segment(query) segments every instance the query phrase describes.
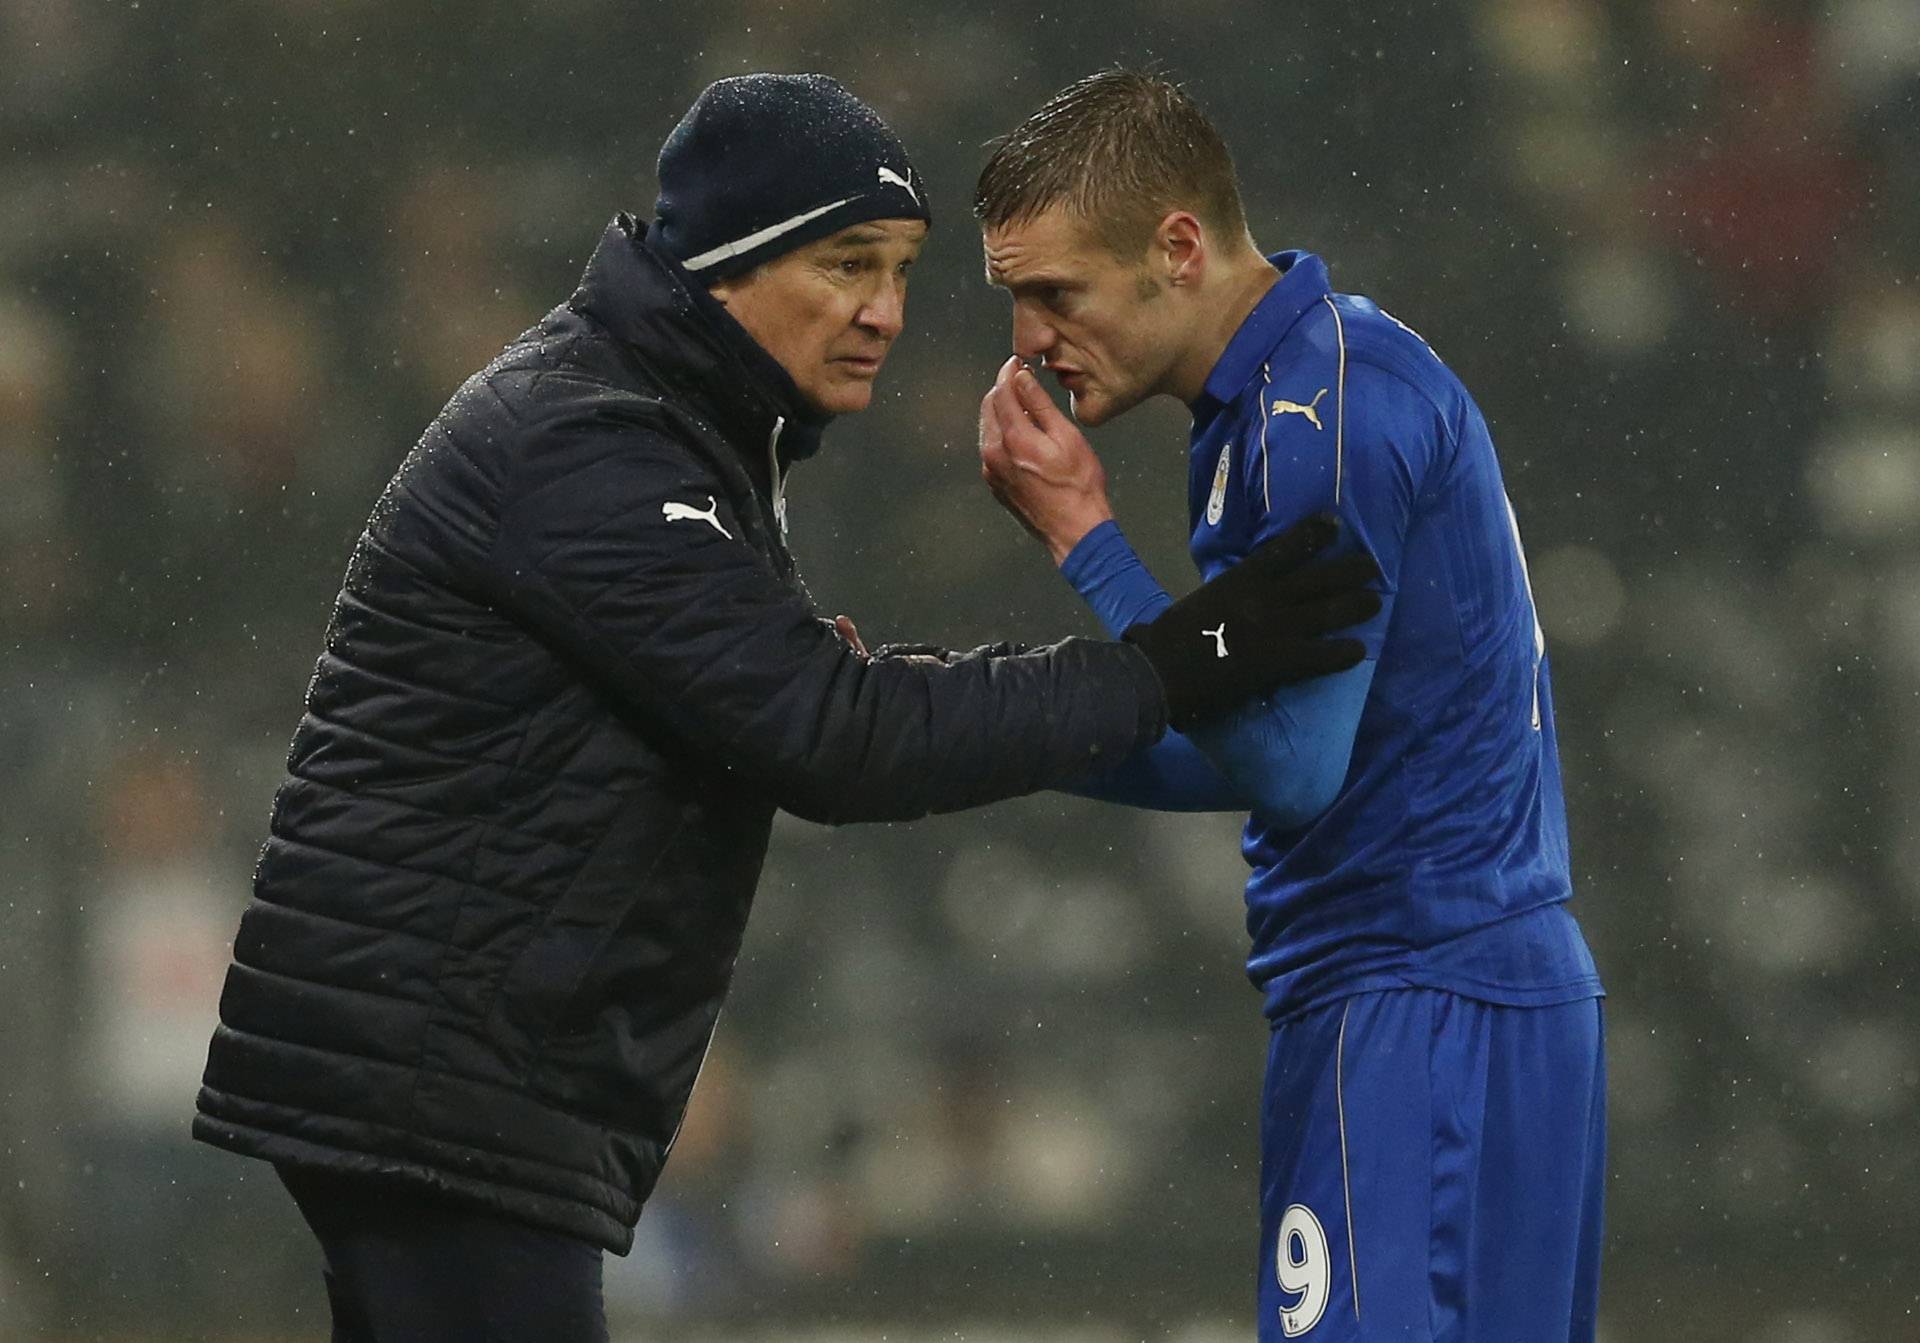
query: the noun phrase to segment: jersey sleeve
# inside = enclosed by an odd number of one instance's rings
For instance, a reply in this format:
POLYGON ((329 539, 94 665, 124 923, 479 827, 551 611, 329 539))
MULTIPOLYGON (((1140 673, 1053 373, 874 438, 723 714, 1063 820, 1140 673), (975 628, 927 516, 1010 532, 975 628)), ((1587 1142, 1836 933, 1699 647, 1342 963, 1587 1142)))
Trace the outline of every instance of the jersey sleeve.
POLYGON ((1165 812, 1250 812, 1255 808, 1251 798, 1192 739, 1170 730, 1156 743, 1131 755, 1117 767, 1061 787, 1058 791, 1112 804, 1165 812))
POLYGON ((1317 512, 1332 512, 1343 524, 1336 553, 1358 548, 1373 557, 1382 574, 1382 610, 1358 632, 1372 660, 1378 657, 1400 585, 1404 545, 1418 496, 1441 464, 1452 436, 1438 405, 1399 374, 1362 359, 1341 357, 1338 348, 1308 358, 1262 389, 1258 450, 1247 455, 1241 498, 1255 525, 1249 528, 1249 550, 1317 512))
POLYGON ((1195 725, 1183 743, 1203 756, 1249 801, 1244 807, 1283 829, 1303 827, 1331 805, 1345 779, 1362 708, 1373 679, 1375 663, 1367 660, 1345 671, 1281 689, 1220 719, 1195 725))

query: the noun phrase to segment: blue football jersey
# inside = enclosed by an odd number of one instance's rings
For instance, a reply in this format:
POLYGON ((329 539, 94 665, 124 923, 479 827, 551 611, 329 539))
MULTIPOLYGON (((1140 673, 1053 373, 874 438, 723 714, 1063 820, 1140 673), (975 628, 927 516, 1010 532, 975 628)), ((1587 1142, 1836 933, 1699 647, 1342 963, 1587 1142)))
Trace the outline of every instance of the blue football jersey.
POLYGON ((1548 664, 1516 524, 1484 418, 1463 385, 1416 333, 1363 297, 1331 293, 1325 263, 1307 252, 1272 257, 1282 276, 1232 338, 1194 407, 1190 465, 1191 556, 1209 580, 1307 515, 1330 510, 1342 520, 1342 544, 1369 551, 1383 575, 1384 610, 1359 633, 1375 666, 1344 781, 1330 809, 1298 828, 1253 814, 1244 832, 1251 975, 1275 1021, 1337 996, 1398 986, 1444 989, 1494 1003, 1527 1006, 1571 1001, 1601 992, 1592 958, 1565 904, 1572 888, 1548 664))

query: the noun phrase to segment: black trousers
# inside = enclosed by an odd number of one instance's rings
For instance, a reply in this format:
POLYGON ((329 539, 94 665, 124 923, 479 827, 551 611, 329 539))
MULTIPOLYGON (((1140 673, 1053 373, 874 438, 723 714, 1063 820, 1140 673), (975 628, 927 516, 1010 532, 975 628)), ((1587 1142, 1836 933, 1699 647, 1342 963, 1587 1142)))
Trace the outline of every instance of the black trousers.
POLYGON ((323 1249, 325 1283, 332 1316, 332 1343, 607 1343, 601 1249, 586 1242, 388 1184, 282 1166, 276 1169, 323 1249))

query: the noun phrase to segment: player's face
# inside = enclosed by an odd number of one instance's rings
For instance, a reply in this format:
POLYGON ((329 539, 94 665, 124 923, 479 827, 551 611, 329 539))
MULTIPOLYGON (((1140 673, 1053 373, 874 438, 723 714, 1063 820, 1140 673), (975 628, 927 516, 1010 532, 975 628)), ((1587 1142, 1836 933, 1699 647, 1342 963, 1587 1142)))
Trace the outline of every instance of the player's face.
POLYGON ((894 219, 861 223, 780 256, 739 277, 715 283, 709 290, 763 348, 784 367, 811 408, 823 414, 851 413, 868 407, 876 378, 892 343, 903 328, 908 271, 924 243, 928 225, 918 220, 894 219))
POLYGON ((1052 207, 1030 220, 986 231, 983 237, 988 282, 1006 288, 1013 298, 1013 348, 1022 358, 1041 361, 1068 393, 1074 418, 1090 427, 1111 420, 1163 388, 1177 339, 1163 289, 1149 268, 1146 247, 1134 262, 1117 257, 1090 227, 1062 207, 1052 207))

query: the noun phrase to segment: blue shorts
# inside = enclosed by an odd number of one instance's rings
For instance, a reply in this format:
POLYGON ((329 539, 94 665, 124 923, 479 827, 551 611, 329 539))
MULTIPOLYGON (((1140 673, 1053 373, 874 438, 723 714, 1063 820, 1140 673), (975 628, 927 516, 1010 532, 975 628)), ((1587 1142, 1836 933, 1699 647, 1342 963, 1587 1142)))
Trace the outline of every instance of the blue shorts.
POLYGON ((1605 1136, 1605 1073, 1600 1000, 1590 999, 1549 1007, 1503 1007, 1424 988, 1360 994, 1274 1026, 1263 1097, 1259 1338, 1264 1343, 1303 1338, 1312 1343, 1592 1343, 1597 1311, 1605 1136))

